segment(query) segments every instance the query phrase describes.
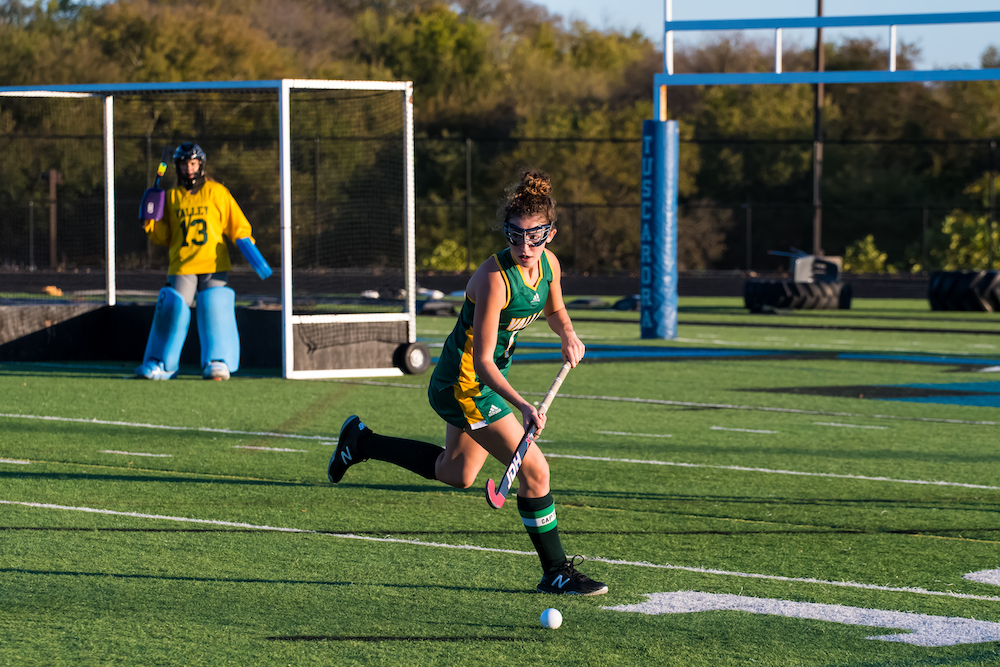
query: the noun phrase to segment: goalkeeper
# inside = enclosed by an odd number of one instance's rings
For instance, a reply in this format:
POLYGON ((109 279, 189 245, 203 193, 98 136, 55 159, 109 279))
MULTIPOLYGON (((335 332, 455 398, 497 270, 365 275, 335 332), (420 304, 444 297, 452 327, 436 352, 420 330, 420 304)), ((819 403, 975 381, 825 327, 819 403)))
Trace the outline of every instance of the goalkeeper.
POLYGON ((151 330, 142 363, 136 370, 137 377, 155 380, 173 379, 177 375, 181 352, 191 319, 190 307, 195 307, 201 354, 202 375, 205 379, 226 380, 239 368, 240 344, 235 315, 235 292, 227 286, 231 264, 224 236, 233 241, 263 278, 255 259, 267 266, 253 242, 251 225, 228 189, 205 175, 206 154, 196 143, 183 143, 175 150, 173 157, 178 185, 165 193, 157 191, 163 198, 162 210, 144 216, 144 230, 153 244, 169 247, 169 262, 167 285, 160 290, 151 330))

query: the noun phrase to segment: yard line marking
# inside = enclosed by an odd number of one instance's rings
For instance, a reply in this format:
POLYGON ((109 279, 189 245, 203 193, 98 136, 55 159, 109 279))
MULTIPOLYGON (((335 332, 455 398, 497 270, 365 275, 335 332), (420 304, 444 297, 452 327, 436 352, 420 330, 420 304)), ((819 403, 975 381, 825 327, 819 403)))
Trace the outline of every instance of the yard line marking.
POLYGON ((188 427, 118 421, 38 415, 0 413, 0 418, 10 418, 75 423, 143 428, 176 431, 188 431, 225 434, 226 435, 247 435, 263 437, 274 437, 320 441, 320 444, 335 444, 338 439, 327 436, 311 436, 281 433, 247 431, 205 427, 188 427))
POLYGON ((778 431, 737 428, 731 428, 716 426, 711 426, 710 430, 722 431, 743 432, 763 434, 778 434, 778 431))
POLYGON ((825 422, 812 422, 816 425, 820 425, 838 427, 869 429, 888 430, 888 427, 884 426, 858 425, 841 423, 825 422))
POLYGON ((983 570, 963 575, 963 579, 996 586, 1000 586, 1000 569, 992 569, 990 570, 983 570))
POLYGON ((169 458, 173 456, 170 454, 159 454, 145 453, 129 452, 114 450, 99 450, 99 453, 113 454, 144 457, 156 457, 169 458))
POLYGON ((545 453, 546 458, 559 458, 590 461, 623 463, 694 468, 701 468, 788 475, 822 477, 866 481, 873 481, 936 486, 947 486, 991 490, 1000 490, 999 486, 992 486, 943 481, 902 479, 859 475, 797 471, 738 466, 731 466, 634 459, 619 459, 606 457, 545 453))
POLYGON ((30 465, 31 461, 26 460, 4 459, 0 459, 0 463, 14 464, 23 465, 30 465))
POLYGON ((596 433, 601 434, 613 435, 646 437, 667 438, 671 438, 672 434, 658 434, 636 433, 613 431, 596 431, 596 433))
POLYGON ((607 610, 652 615, 687 613, 710 611, 737 611, 790 618, 816 620, 841 624, 910 631, 869 636, 865 639, 905 643, 918 646, 935 647, 1000 641, 1000 623, 960 617, 951 617, 831 604, 693 591, 677 591, 646 594, 647 600, 641 604, 602 607, 607 610))
MULTIPOLYGON (((453 544, 387 537, 377 537, 347 533, 336 533, 305 529, 270 526, 220 520, 202 519, 117 511, 103 509, 0 499, 0 504, 128 517, 223 526, 277 532, 321 535, 338 538, 383 543, 407 544, 408 545, 528 556, 537 558, 537 552, 486 547, 466 544, 453 544)), ((622 560, 587 556, 587 560, 616 565, 691 572, 695 573, 796 583, 813 584, 887 592, 893 592, 995 602, 1000 602, 1000 597, 969 594, 952 591, 937 591, 916 587, 896 587, 847 581, 837 581, 721 570, 709 568, 622 560)))
POLYGON ((233 448, 238 448, 250 450, 255 450, 279 452, 295 452, 308 453, 308 450, 281 448, 277 448, 257 446, 234 445, 233 448))

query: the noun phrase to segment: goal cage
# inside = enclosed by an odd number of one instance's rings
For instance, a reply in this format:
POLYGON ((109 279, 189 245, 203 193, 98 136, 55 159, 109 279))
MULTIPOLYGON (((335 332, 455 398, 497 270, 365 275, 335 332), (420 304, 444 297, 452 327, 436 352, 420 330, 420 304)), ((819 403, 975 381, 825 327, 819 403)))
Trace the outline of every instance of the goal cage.
POLYGON ((105 303, 152 302, 163 284, 168 261, 165 249, 150 245, 137 218, 143 190, 153 185, 160 160, 169 166, 159 186, 168 190, 176 181, 171 152, 183 141, 197 142, 207 153, 206 174, 229 188, 251 223, 256 244, 275 272, 262 282, 232 245, 230 281, 241 307, 280 313, 282 377, 296 379, 401 375, 400 352, 415 349, 416 339, 412 82, 284 80, 0 87, 0 244, 0 261, 10 294, 18 276, 54 283, 45 294, 24 293, 14 296, 105 303))

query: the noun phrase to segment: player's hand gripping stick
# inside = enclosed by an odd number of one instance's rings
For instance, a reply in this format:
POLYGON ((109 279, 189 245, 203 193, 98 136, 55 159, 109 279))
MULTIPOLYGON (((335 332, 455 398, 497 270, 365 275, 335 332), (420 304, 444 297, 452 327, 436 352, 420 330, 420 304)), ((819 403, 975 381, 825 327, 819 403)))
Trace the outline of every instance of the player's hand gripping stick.
POLYGON ((147 189, 144 193, 140 206, 140 210, 139 217, 141 221, 154 220, 159 221, 163 215, 165 204, 165 191, 159 188, 159 183, 167 168, 167 163, 162 161, 158 166, 156 178, 153 187, 147 189))
MULTIPOLYGON (((510 490, 512 484, 521 466, 527 451, 535 436, 536 426, 533 422, 526 431, 519 443, 511 461, 507 468, 498 490, 493 479, 489 479, 486 488, 487 501, 493 508, 498 509, 502 507, 510 490)), ((559 372, 545 396, 537 412, 545 414, 554 399, 562 383, 572 366, 569 362, 565 362, 559 372)))

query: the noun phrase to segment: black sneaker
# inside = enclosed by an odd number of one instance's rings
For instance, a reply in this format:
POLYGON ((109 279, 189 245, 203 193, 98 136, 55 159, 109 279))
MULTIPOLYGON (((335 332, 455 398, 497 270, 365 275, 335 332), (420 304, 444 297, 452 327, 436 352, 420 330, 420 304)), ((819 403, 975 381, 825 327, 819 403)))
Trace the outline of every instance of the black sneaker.
POLYGON ((591 596, 605 594, 609 590, 607 585, 593 580, 576 570, 576 565, 584 560, 581 556, 575 556, 565 562, 562 567, 545 574, 536 589, 539 593, 547 593, 591 596))
POLYGON ((328 477, 333 484, 341 480, 349 467, 368 459, 361 457, 357 442, 358 438, 367 428, 358 416, 352 415, 343 424, 340 431, 337 447, 328 464, 328 477))

